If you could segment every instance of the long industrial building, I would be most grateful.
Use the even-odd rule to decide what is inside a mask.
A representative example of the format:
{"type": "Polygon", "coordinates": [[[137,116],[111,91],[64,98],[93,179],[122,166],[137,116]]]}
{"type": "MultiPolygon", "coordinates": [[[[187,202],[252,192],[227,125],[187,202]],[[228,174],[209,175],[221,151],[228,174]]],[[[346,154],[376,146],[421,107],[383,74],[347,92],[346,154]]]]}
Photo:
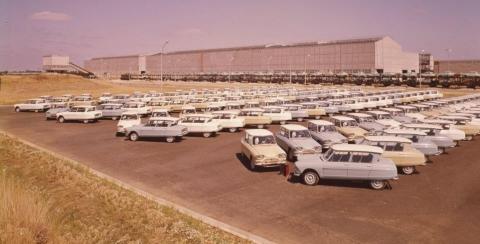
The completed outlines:
{"type": "Polygon", "coordinates": [[[443,73],[447,72],[460,73],[479,72],[480,74],[480,60],[439,60],[434,62],[434,71],[437,73],[443,73]]]}
{"type": "Polygon", "coordinates": [[[371,38],[332,41],[324,42],[307,42],[282,45],[278,44],[225,48],[197,50],[168,52],[145,56],[139,55],[98,58],[94,58],[85,62],[85,67],[100,77],[118,78],[122,74],[126,73],[139,74],[143,72],[150,74],[175,74],[198,73],[261,72],[309,72],[338,73],[342,72],[351,73],[370,73],[377,72],[392,73],[419,72],[419,57],[417,53],[405,52],[399,44],[389,37],[375,37],[371,38]]]}

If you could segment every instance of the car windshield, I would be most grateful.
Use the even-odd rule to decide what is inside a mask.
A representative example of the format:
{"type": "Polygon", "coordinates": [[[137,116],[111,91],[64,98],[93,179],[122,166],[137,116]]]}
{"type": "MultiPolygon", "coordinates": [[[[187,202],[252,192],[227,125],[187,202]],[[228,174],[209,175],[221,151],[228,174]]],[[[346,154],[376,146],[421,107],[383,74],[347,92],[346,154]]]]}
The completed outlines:
{"type": "Polygon", "coordinates": [[[290,134],[290,138],[309,138],[310,136],[310,132],[307,130],[299,130],[295,131],[291,131],[290,134]]]}
{"type": "Polygon", "coordinates": [[[340,121],[335,124],[339,125],[341,127],[357,127],[358,125],[356,121],[354,120],[343,120],[345,121],[340,121]]]}
{"type": "Polygon", "coordinates": [[[374,122],[373,118],[369,117],[361,117],[360,119],[359,117],[359,122],[374,122]]]}
{"type": "Polygon", "coordinates": [[[164,112],[153,112],[152,115],[152,117],[168,117],[168,113],[164,112]]]}
{"type": "Polygon", "coordinates": [[[281,113],[281,109],[269,109],[265,111],[268,113],[281,113]]]}
{"type": "Polygon", "coordinates": [[[253,144],[256,145],[262,145],[275,144],[275,140],[273,136],[271,135],[267,135],[269,136],[255,136],[253,139],[253,144]]]}
{"type": "Polygon", "coordinates": [[[139,117],[137,115],[133,114],[125,114],[127,115],[122,115],[121,120],[135,120],[139,117]]]}
{"type": "Polygon", "coordinates": [[[392,119],[391,115],[389,114],[379,114],[378,117],[378,119],[392,119]]]}

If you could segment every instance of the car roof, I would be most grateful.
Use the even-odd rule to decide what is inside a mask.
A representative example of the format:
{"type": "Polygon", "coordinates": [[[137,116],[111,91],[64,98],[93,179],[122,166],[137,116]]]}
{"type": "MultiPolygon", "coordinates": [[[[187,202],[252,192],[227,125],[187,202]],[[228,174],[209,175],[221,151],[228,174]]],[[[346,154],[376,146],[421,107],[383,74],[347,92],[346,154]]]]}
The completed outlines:
{"type": "Polygon", "coordinates": [[[238,111],[226,110],[222,111],[215,111],[211,113],[214,114],[233,114],[238,115],[239,113],[238,111]]]}
{"type": "Polygon", "coordinates": [[[366,136],[365,139],[369,141],[378,142],[394,142],[407,143],[411,143],[411,140],[410,140],[406,138],[395,136],[366,136]]]}
{"type": "Polygon", "coordinates": [[[382,154],[384,150],[379,147],[367,145],[353,144],[335,144],[330,147],[335,151],[341,151],[350,152],[354,151],[355,152],[362,152],[371,153],[382,154]]]}
{"type": "Polygon", "coordinates": [[[308,122],[312,123],[316,125],[332,125],[334,124],[329,121],[323,120],[309,120],[308,122]]]}
{"type": "Polygon", "coordinates": [[[260,108],[245,108],[240,111],[251,111],[260,112],[264,112],[264,110],[260,108]]]}
{"type": "Polygon", "coordinates": [[[168,112],[168,109],[164,108],[156,108],[151,111],[153,112],[168,112]]]}
{"type": "Polygon", "coordinates": [[[273,133],[265,129],[249,129],[245,130],[245,131],[247,135],[248,134],[252,136],[266,136],[273,135],[273,133]]]}
{"type": "Polygon", "coordinates": [[[330,118],[338,120],[348,120],[350,121],[355,120],[353,118],[345,116],[333,116],[330,118]]]}
{"type": "Polygon", "coordinates": [[[442,129],[442,127],[438,125],[425,123],[405,123],[407,124],[402,124],[403,127],[410,128],[415,128],[432,129],[442,129]]]}
{"type": "Polygon", "coordinates": [[[186,105],[181,107],[182,110],[191,109],[195,109],[195,107],[190,105],[186,105]]]}
{"type": "Polygon", "coordinates": [[[150,120],[148,121],[157,120],[165,120],[174,121],[178,121],[181,119],[174,117],[152,117],[148,119],[150,120]]]}
{"type": "Polygon", "coordinates": [[[365,113],[348,113],[347,115],[359,117],[363,117],[363,118],[367,117],[371,117],[373,116],[365,113]]]}
{"type": "Polygon", "coordinates": [[[366,112],[369,113],[379,115],[389,115],[389,113],[385,111],[373,110],[366,112]]]}
{"type": "Polygon", "coordinates": [[[186,117],[197,117],[208,118],[212,118],[213,116],[209,114],[187,114],[183,116],[186,117]]]}
{"type": "Polygon", "coordinates": [[[403,111],[397,108],[382,108],[382,110],[387,111],[394,112],[401,111],[403,111]]]}
{"type": "Polygon", "coordinates": [[[388,129],[384,130],[385,133],[392,134],[405,134],[422,135],[426,135],[426,133],[418,130],[415,130],[406,128],[404,129],[388,129]]]}
{"type": "Polygon", "coordinates": [[[286,125],[282,125],[280,126],[288,130],[307,130],[307,128],[301,125],[295,124],[284,124],[286,125]]]}
{"type": "Polygon", "coordinates": [[[79,106],[74,106],[74,108],[95,108],[95,106],[87,105],[77,105],[79,106]]]}
{"type": "Polygon", "coordinates": [[[137,115],[139,114],[134,111],[126,111],[121,114],[123,115],[137,115]]]}
{"type": "Polygon", "coordinates": [[[454,124],[454,122],[448,120],[440,119],[425,119],[421,121],[425,123],[441,124],[454,124]]]}
{"type": "Polygon", "coordinates": [[[114,103],[105,103],[103,104],[100,105],[102,106],[108,105],[113,106],[121,106],[124,104],[114,103]]]}

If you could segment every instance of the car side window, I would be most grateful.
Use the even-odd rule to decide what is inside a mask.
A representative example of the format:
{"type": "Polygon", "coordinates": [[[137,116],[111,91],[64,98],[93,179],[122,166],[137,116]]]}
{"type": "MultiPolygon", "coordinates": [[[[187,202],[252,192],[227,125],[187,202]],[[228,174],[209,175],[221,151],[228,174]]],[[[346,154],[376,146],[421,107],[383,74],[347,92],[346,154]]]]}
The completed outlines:
{"type": "Polygon", "coordinates": [[[373,159],[373,155],[370,153],[358,152],[354,152],[356,153],[352,153],[351,162],[358,163],[371,163],[373,159]]]}
{"type": "Polygon", "coordinates": [[[334,152],[331,156],[328,161],[335,162],[345,162],[349,161],[350,155],[350,153],[346,152],[334,152]]]}
{"type": "Polygon", "coordinates": [[[308,129],[312,131],[316,131],[316,129],[317,129],[315,124],[311,123],[308,123],[308,129]]]}

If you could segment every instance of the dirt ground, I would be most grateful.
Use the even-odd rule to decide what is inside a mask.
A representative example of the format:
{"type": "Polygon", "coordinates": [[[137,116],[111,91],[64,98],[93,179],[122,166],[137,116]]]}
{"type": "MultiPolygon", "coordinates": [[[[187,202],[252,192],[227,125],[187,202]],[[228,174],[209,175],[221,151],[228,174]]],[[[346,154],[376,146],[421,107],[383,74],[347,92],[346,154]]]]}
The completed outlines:
{"type": "MultiPolygon", "coordinates": [[[[461,142],[459,147],[450,149],[447,154],[432,157],[429,165],[419,168],[417,174],[410,176],[400,176],[400,180],[392,182],[393,190],[373,191],[364,182],[322,181],[319,186],[309,187],[297,182],[288,182],[275,170],[265,170],[261,172],[251,172],[239,158],[241,132],[235,133],[222,132],[214,138],[186,137],[181,142],[170,144],[159,141],[147,141],[131,142],[115,136],[115,123],[106,119],[94,124],[69,123],[61,124],[54,121],[46,121],[41,113],[14,113],[11,108],[0,108],[0,129],[79,161],[95,169],[122,180],[139,188],[230,224],[280,243],[430,243],[477,243],[480,225],[476,224],[480,218],[480,140],[461,142]]],[[[279,126],[269,126],[270,130],[277,131],[279,126]]]]}

